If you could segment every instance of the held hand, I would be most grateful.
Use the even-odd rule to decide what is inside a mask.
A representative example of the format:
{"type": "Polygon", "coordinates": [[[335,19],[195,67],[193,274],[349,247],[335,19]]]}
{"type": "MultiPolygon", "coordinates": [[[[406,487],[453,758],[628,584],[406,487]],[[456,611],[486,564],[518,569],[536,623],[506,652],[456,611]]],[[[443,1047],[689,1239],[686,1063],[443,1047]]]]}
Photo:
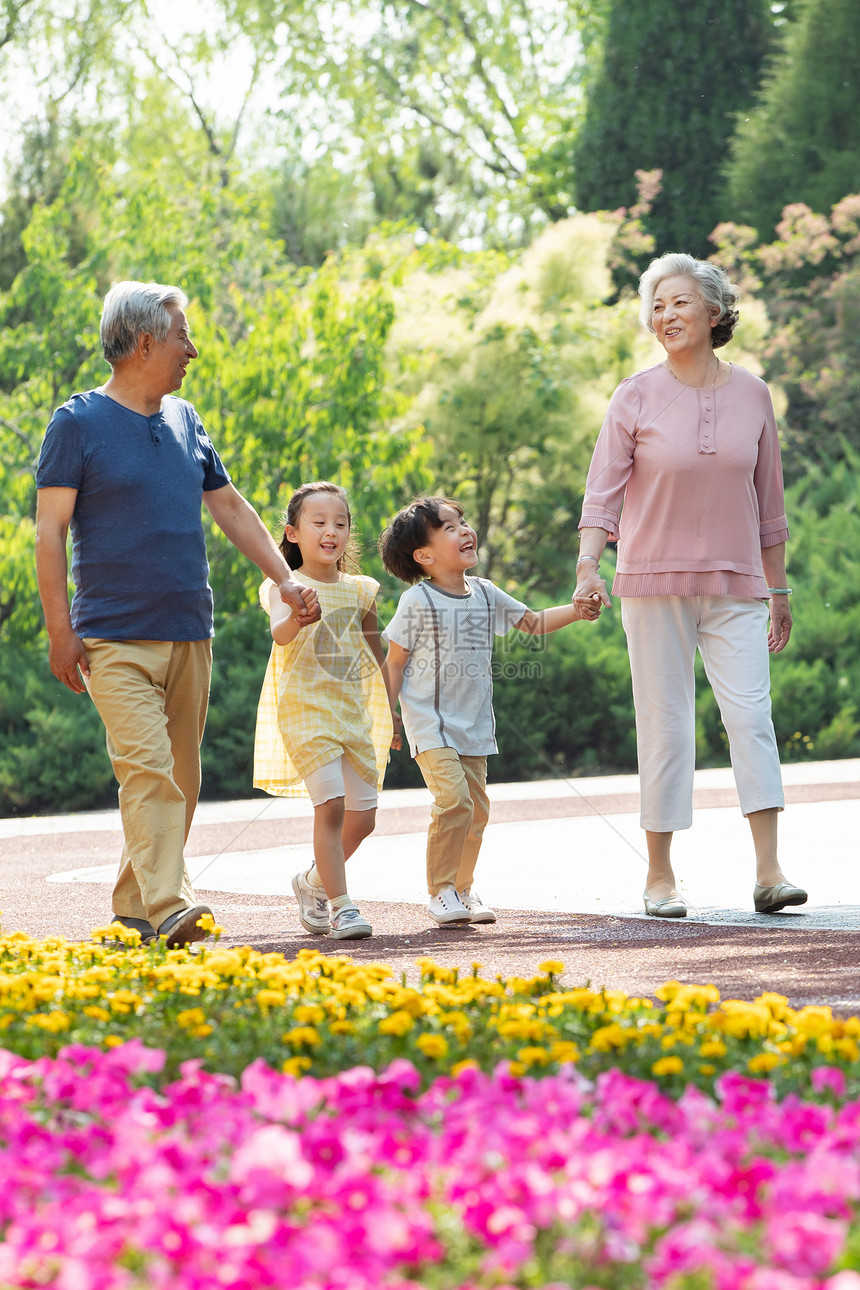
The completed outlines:
{"type": "Polygon", "coordinates": [[[403,745],[402,738],[402,720],[399,712],[392,712],[393,732],[391,743],[391,748],[397,751],[401,750],[403,745]]]}
{"type": "Polygon", "coordinates": [[[576,600],[573,601],[576,611],[578,620],[594,621],[598,619],[602,611],[603,606],[598,594],[594,593],[589,601],[583,603],[576,600]]]}
{"type": "Polygon", "coordinates": [[[305,627],[319,620],[321,612],[316,591],[289,578],[285,578],[279,585],[278,589],[282,600],[291,606],[300,627],[305,627]]]}
{"type": "Polygon", "coordinates": [[[83,693],[86,687],[80,676],[88,679],[90,674],[88,659],[83,643],[77,635],[70,631],[68,636],[58,640],[51,638],[49,642],[49,665],[53,674],[75,694],[83,693]]]}
{"type": "Polygon", "coordinates": [[[580,566],[578,573],[579,580],[571,600],[580,611],[580,617],[597,617],[592,613],[584,613],[586,609],[593,610],[595,603],[599,606],[611,607],[612,603],[606,589],[605,582],[598,574],[592,562],[588,561],[580,566]]]}
{"type": "Polygon", "coordinates": [[[777,653],[782,651],[788,643],[792,628],[792,618],[787,595],[773,595],[770,600],[770,621],[768,633],[768,648],[770,653],[777,653]]]}

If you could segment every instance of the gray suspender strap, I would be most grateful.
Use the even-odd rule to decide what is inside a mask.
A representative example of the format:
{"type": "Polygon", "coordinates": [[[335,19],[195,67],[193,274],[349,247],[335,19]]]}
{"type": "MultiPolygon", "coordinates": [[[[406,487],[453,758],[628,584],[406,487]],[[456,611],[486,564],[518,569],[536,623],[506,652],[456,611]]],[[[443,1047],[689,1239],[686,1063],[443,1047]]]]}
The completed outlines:
{"type": "MultiPolygon", "coordinates": [[[[490,659],[492,660],[493,645],[493,613],[488,594],[483,582],[478,579],[474,580],[480,589],[484,597],[487,608],[488,640],[488,651],[490,659]]],[[[494,740],[496,726],[494,709],[491,704],[491,711],[492,733],[494,740]]]]}
{"type": "Polygon", "coordinates": [[[440,640],[437,616],[433,601],[425,583],[421,583],[421,588],[429,606],[434,635],[434,648],[435,652],[434,669],[435,686],[434,697],[434,709],[439,725],[439,732],[445,748],[449,746],[444,731],[444,719],[442,715],[440,704],[441,672],[440,640]]]}
{"type": "Polygon", "coordinates": [[[482,581],[476,578],[474,581],[480,589],[486,603],[488,614],[487,620],[488,632],[488,647],[490,655],[492,657],[493,643],[493,615],[488,594],[482,581]]]}

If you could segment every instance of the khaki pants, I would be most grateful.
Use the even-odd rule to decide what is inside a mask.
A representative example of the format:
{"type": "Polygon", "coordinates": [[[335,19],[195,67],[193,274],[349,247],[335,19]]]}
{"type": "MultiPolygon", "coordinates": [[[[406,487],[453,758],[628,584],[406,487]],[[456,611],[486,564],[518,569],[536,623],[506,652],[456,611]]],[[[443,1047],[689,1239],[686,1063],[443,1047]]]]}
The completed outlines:
{"type": "Polygon", "coordinates": [[[200,788],[200,747],[207,713],[211,668],[211,642],[111,641],[87,637],[84,642],[90,664],[89,693],[105,726],[107,748],[119,786],[119,804],[125,841],[111,907],[115,914],[148,920],[156,929],[170,914],[196,903],[184,859],[184,846],[190,828],[200,788]]]}
{"type": "Polygon", "coordinates": [[[431,896],[446,886],[453,885],[459,892],[471,887],[484,829],[489,816],[489,800],[486,793],[487,759],[479,756],[461,756],[454,748],[438,748],[417,754],[416,760],[426,784],[434,798],[427,844],[427,874],[428,890],[431,896]]]}

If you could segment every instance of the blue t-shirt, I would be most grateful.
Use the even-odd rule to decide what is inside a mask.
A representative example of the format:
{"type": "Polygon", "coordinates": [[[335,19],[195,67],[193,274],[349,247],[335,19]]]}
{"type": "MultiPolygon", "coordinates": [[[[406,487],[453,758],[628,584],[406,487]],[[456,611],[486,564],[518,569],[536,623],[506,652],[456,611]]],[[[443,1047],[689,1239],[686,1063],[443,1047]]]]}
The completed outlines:
{"type": "Polygon", "coordinates": [[[223,487],[231,481],[191,403],[175,397],[163,398],[161,411],[150,418],[125,407],[98,390],[74,395],[53,415],[42,445],[36,478],[37,488],[62,487],[78,490],[70,527],[73,541],[72,575],[76,588],[71,607],[72,628],[79,636],[118,640],[192,641],[210,638],[213,631],[213,602],[201,515],[202,493],[223,487]]]}

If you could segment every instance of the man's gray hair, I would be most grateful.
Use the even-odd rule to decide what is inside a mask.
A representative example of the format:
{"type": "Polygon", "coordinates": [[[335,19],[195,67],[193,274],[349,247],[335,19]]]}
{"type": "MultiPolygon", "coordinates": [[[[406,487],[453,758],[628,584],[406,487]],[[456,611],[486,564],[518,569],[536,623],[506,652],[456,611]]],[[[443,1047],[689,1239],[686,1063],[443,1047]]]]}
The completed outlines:
{"type": "Polygon", "coordinates": [[[641,301],[639,315],[640,323],[654,334],[655,330],[652,317],[655,292],[660,282],[669,277],[686,276],[694,280],[709,310],[717,315],[717,323],[712,330],[712,345],[717,349],[728,342],[738,320],[737,303],[741,293],[722,268],[709,262],[700,260],[688,254],[669,252],[653,260],[641,276],[638,289],[641,301]]]}
{"type": "Polygon", "coordinates": [[[176,306],[184,310],[188,303],[188,297],[177,287],[163,284],[125,281],[115,284],[105,297],[100,326],[100,337],[105,359],[111,364],[129,356],[134,352],[140,333],[150,332],[156,340],[164,341],[167,337],[171,321],[167,306],[176,306]]]}

